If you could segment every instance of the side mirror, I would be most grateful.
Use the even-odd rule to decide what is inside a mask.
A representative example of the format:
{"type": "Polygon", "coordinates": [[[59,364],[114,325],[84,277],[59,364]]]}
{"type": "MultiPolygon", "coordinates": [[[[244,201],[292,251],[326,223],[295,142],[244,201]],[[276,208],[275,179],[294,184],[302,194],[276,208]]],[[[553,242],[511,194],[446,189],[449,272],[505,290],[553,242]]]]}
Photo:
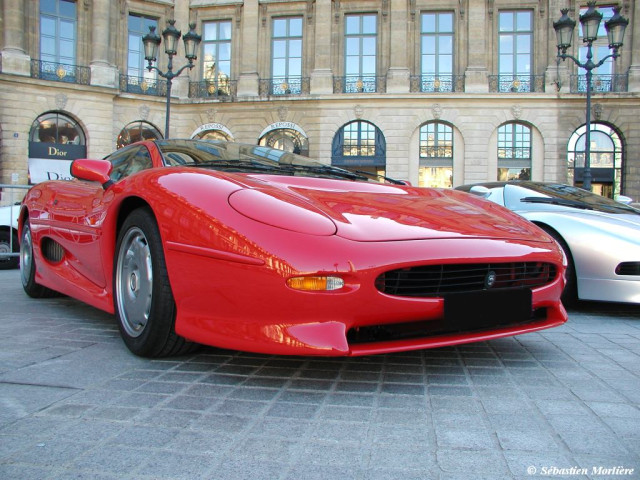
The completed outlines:
{"type": "Polygon", "coordinates": [[[112,165],[109,161],[103,160],[81,159],[75,159],[71,165],[71,174],[77,179],[95,182],[99,182],[106,190],[113,182],[110,178],[110,174],[112,169],[112,165]]]}
{"type": "Polygon", "coordinates": [[[488,198],[491,192],[492,191],[488,188],[480,185],[476,185],[476,186],[471,187],[469,191],[470,193],[483,198],[488,198]]]}
{"type": "Polygon", "coordinates": [[[626,205],[630,205],[633,201],[633,199],[627,196],[621,195],[617,195],[615,199],[618,202],[622,203],[626,205]]]}

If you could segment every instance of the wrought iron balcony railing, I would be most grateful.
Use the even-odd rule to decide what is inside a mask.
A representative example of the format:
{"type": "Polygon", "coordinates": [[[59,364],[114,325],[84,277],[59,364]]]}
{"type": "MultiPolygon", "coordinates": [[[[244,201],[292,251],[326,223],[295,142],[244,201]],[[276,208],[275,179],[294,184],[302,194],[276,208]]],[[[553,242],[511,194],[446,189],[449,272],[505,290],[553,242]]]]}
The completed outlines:
{"type": "Polygon", "coordinates": [[[31,77],[48,80],[85,85],[90,85],[90,68],[88,67],[32,59],[31,62],[31,77]]]}
{"type": "Polygon", "coordinates": [[[121,74],[119,78],[120,90],[123,92],[157,96],[166,96],[167,92],[167,84],[166,80],[160,80],[156,79],[125,75],[121,74]]]}
{"type": "Polygon", "coordinates": [[[259,96],[267,96],[271,95],[275,96],[298,95],[306,94],[307,96],[310,92],[310,77],[277,77],[270,79],[260,79],[259,84],[259,96]]]}
{"type": "Polygon", "coordinates": [[[386,93],[386,76],[345,76],[343,77],[333,76],[333,93],[386,93]]]}
{"type": "Polygon", "coordinates": [[[217,99],[223,101],[233,101],[237,95],[237,80],[221,79],[217,81],[204,80],[199,82],[189,82],[189,98],[208,98],[217,99]]]}
{"type": "MultiPolygon", "coordinates": [[[[592,92],[598,93],[617,92],[628,92],[628,74],[610,74],[606,75],[602,74],[592,74],[592,92]]],[[[570,78],[570,89],[571,93],[586,93],[587,87],[586,74],[578,75],[573,74],[570,78]]]]}
{"type": "Polygon", "coordinates": [[[419,92],[439,93],[440,92],[464,92],[464,75],[445,75],[423,74],[421,75],[412,75],[410,78],[410,92],[414,93],[419,92]]]}
{"type": "Polygon", "coordinates": [[[545,80],[544,75],[495,75],[489,76],[489,92],[508,93],[520,93],[543,92],[545,91],[545,80]]]}

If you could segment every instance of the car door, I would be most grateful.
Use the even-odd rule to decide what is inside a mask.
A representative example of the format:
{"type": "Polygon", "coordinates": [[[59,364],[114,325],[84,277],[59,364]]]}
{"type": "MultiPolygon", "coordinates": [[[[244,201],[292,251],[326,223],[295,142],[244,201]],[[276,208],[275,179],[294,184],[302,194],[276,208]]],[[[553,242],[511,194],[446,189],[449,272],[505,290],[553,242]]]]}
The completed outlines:
{"type": "MultiPolygon", "coordinates": [[[[108,280],[105,276],[100,253],[102,241],[103,225],[108,208],[114,197],[111,186],[106,190],[98,182],[78,181],[56,182],[48,206],[52,226],[51,235],[66,251],[69,265],[80,274],[97,286],[104,287],[108,280]]],[[[118,151],[107,158],[113,165],[111,178],[115,183],[136,172],[153,166],[147,149],[142,146],[134,146],[118,151]]]]}

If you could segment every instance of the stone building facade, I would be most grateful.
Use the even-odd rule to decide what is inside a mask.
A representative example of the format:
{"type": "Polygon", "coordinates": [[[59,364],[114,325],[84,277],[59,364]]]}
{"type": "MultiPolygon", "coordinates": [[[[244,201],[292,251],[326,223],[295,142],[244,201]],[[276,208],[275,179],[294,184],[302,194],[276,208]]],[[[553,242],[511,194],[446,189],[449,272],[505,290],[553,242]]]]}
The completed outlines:
{"type": "MultiPolygon", "coordinates": [[[[63,177],[68,160],[80,156],[101,158],[120,146],[143,137],[165,136],[166,81],[145,69],[141,38],[152,24],[160,34],[171,18],[184,34],[192,22],[202,38],[194,68],[174,79],[171,98],[170,137],[222,138],[289,149],[343,167],[376,171],[420,185],[449,187],[471,182],[511,178],[580,183],[585,146],[585,73],[570,60],[558,62],[554,24],[565,7],[576,21],[588,5],[578,0],[9,0],[2,0],[0,86],[0,183],[31,183],[47,178],[63,177]],[[58,127],[55,138],[46,136],[53,125],[58,127]]],[[[624,194],[640,202],[640,7],[632,0],[620,0],[618,4],[598,2],[606,21],[616,6],[629,21],[620,57],[595,71],[592,104],[591,162],[594,190],[610,196],[624,194]]],[[[577,26],[570,54],[585,55],[577,26]]],[[[596,61],[608,53],[605,33],[596,43],[596,61]]],[[[166,72],[168,58],[161,43],[157,67],[166,72]]],[[[182,44],[174,60],[174,71],[186,63],[182,44]]]]}

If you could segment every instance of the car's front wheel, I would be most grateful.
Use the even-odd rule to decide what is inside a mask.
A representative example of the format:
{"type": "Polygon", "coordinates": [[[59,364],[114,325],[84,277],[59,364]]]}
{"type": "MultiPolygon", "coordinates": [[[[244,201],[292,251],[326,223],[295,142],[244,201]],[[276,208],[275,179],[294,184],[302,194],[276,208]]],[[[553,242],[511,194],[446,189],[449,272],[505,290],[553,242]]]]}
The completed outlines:
{"type": "Polygon", "coordinates": [[[177,335],[174,329],[176,313],[176,308],[167,272],[159,229],[152,213],[148,208],[140,208],[135,210],[128,216],[119,232],[114,262],[113,294],[115,311],[120,331],[126,345],[136,355],[154,357],[183,354],[194,349],[194,344],[177,335]]]}
{"type": "Polygon", "coordinates": [[[20,244],[20,267],[21,281],[25,292],[32,298],[46,298],[58,296],[58,293],[37,283],[35,279],[36,267],[33,253],[34,249],[30,226],[27,218],[22,229],[20,244]]]}
{"type": "Polygon", "coordinates": [[[4,230],[0,232],[0,269],[14,269],[18,267],[19,261],[19,256],[9,256],[9,254],[16,253],[19,251],[19,244],[17,235],[15,233],[4,230]]]}

